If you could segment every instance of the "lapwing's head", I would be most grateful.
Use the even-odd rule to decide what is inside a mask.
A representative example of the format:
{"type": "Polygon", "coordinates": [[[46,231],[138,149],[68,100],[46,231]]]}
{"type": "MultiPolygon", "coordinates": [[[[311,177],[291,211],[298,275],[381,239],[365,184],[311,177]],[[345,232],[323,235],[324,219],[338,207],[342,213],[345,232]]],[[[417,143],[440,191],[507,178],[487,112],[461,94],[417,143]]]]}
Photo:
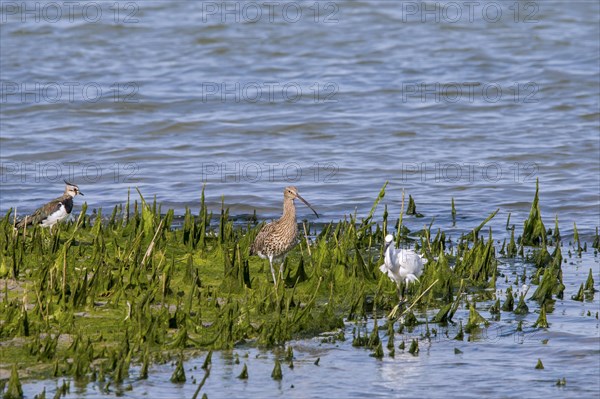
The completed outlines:
{"type": "Polygon", "coordinates": [[[70,183],[65,180],[66,187],[65,190],[65,194],[71,196],[71,197],[75,197],[77,195],[83,195],[85,194],[81,193],[77,185],[70,183]]]}
{"type": "Polygon", "coordinates": [[[290,200],[298,199],[302,201],[305,204],[314,212],[317,217],[319,217],[318,213],[317,213],[307,201],[300,196],[296,187],[294,186],[289,186],[284,189],[284,198],[287,199],[292,199],[290,200]]]}

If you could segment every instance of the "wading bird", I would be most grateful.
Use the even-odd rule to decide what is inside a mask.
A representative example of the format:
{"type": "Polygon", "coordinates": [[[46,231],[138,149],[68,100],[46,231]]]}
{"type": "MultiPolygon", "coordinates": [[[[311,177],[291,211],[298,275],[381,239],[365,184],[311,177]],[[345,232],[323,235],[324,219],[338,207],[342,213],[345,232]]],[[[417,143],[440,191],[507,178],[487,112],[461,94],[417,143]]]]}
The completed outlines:
{"type": "Polygon", "coordinates": [[[403,304],[403,288],[412,282],[419,281],[418,278],[422,273],[423,269],[423,258],[413,250],[407,249],[397,249],[394,244],[393,237],[390,233],[385,237],[384,264],[380,266],[380,271],[385,274],[396,283],[400,304],[403,304]]]}
{"type": "Polygon", "coordinates": [[[62,196],[51,201],[39,208],[31,215],[26,216],[16,224],[16,228],[22,228],[26,226],[40,224],[44,227],[51,227],[58,222],[63,220],[71,213],[73,206],[73,198],[77,195],[84,195],[79,190],[77,185],[65,181],[66,187],[63,195],[62,196]]]}
{"type": "Polygon", "coordinates": [[[274,282],[277,287],[277,281],[273,265],[273,261],[281,261],[279,275],[281,277],[283,273],[283,267],[286,255],[296,244],[296,240],[298,229],[296,218],[296,211],[294,201],[296,198],[300,200],[305,204],[319,217],[317,213],[308,202],[299,195],[295,186],[289,186],[284,189],[283,214],[279,220],[270,223],[264,226],[259,232],[250,248],[250,255],[257,255],[264,259],[269,259],[270,267],[274,282]]]}

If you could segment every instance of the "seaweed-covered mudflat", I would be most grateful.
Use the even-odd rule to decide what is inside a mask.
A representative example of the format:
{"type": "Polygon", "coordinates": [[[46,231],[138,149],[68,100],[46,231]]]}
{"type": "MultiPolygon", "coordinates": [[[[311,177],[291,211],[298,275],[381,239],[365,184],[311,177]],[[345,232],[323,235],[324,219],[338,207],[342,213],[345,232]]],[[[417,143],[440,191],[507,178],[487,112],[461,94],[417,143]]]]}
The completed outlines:
{"type": "MultiPolygon", "coordinates": [[[[213,355],[236,369],[238,379],[265,389],[264,380],[281,380],[298,362],[318,367],[321,359],[305,346],[349,347],[354,357],[385,363],[387,358],[395,359],[402,370],[404,356],[418,357],[424,347],[434,358],[436,345],[453,345],[455,357],[480,341],[501,348],[503,336],[549,344],[541,332],[552,332],[555,324],[564,324],[561,307],[577,307],[588,331],[579,331],[591,339],[598,339],[598,301],[594,299],[598,284],[598,231],[590,243],[581,241],[577,229],[568,243],[562,239],[557,218],[554,226],[543,225],[536,188],[528,220],[514,226],[509,218],[499,240],[486,225],[498,212],[494,209],[481,223],[453,240],[429,221],[418,231],[408,231],[401,219],[420,216],[411,197],[405,211],[395,219],[380,203],[385,197],[385,184],[367,215],[316,226],[303,221],[298,245],[286,260],[283,285],[274,286],[267,261],[248,255],[248,248],[262,225],[255,220],[236,221],[224,207],[215,215],[206,208],[203,194],[198,213],[189,210],[174,224],[175,214],[145,200],[142,194],[106,214],[100,211],[89,216],[85,203],[75,221],[46,229],[39,227],[16,231],[10,211],[0,223],[2,295],[1,304],[2,387],[4,398],[21,398],[27,381],[49,381],[37,397],[69,395],[72,383],[78,387],[76,396],[124,394],[145,389],[142,382],[169,373],[166,383],[187,385],[190,395],[227,396],[219,386],[219,371],[212,368],[213,355]],[[394,234],[397,241],[422,253],[428,261],[418,283],[407,286],[407,302],[392,316],[389,311],[399,303],[395,284],[378,270],[382,262],[383,238],[388,233],[394,234]],[[258,377],[252,367],[262,355],[274,369],[258,377]],[[378,206],[384,208],[381,221],[374,221],[378,206]],[[184,365],[202,358],[200,364],[186,370],[184,365]],[[569,290],[565,283],[565,274],[569,274],[569,290]]],[[[525,367],[543,369],[545,360],[541,349],[536,363],[525,367]]],[[[558,369],[555,385],[571,384],[558,369]]],[[[597,380],[578,388],[598,390],[597,380]]],[[[323,355],[335,360],[335,353],[323,355]]]]}

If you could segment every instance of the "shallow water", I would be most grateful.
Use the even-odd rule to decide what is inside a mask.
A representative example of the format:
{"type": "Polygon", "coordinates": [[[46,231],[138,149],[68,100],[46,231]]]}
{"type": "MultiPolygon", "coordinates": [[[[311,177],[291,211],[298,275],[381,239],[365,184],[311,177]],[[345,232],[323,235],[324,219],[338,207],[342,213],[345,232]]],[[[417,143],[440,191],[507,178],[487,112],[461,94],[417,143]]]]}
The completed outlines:
{"type": "MultiPolygon", "coordinates": [[[[58,20],[50,3],[2,3],[0,62],[1,75],[0,144],[1,171],[0,212],[16,206],[20,215],[61,194],[64,177],[79,184],[86,197],[76,198],[77,210],[84,199],[92,209],[126,202],[128,188],[139,187],[142,193],[182,213],[186,205],[197,211],[204,182],[210,209],[218,211],[222,194],[233,215],[250,214],[256,209],[260,218],[273,218],[280,212],[282,187],[293,183],[328,222],[355,211],[365,216],[385,180],[390,180],[385,199],[392,217],[399,213],[402,188],[413,196],[424,219],[404,218],[412,230],[430,223],[456,234],[471,229],[498,207],[501,211],[491,223],[498,235],[509,213],[518,230],[529,211],[537,177],[540,181],[540,204],[548,228],[558,214],[562,235],[568,238],[576,221],[581,237],[589,242],[599,221],[600,162],[599,61],[600,5],[595,1],[559,2],[480,2],[471,19],[464,3],[432,3],[410,2],[355,2],[283,3],[271,12],[263,7],[258,19],[251,2],[168,2],[119,2],[98,4],[102,11],[62,8],[58,20]],[[451,228],[450,198],[456,198],[457,227],[451,228]],[[454,23],[452,4],[460,4],[462,16],[454,23]],[[304,11],[296,22],[296,5],[304,11]]],[[[248,351],[249,382],[235,379],[242,367],[215,353],[213,371],[205,387],[209,397],[254,396],[329,397],[340,389],[354,396],[429,396],[500,396],[504,397],[591,396],[599,391],[599,320],[584,314],[599,311],[598,294],[591,304],[570,301],[591,267],[598,287],[600,272],[597,258],[588,253],[573,265],[565,266],[565,301],[558,301],[547,331],[526,333],[521,343],[509,314],[490,330],[502,329],[502,339],[469,343],[442,340],[423,347],[418,357],[397,351],[395,359],[375,360],[347,341],[335,346],[308,341],[293,342],[297,358],[293,371],[285,366],[282,384],[270,380],[274,355],[249,348],[235,349],[241,356],[248,351]],[[568,380],[566,388],[553,385],[562,376],[568,380]],[[547,369],[533,369],[539,356],[547,369]],[[454,356],[454,346],[465,352],[454,356]],[[319,368],[311,363],[321,356],[319,368]]],[[[135,389],[125,397],[154,396],[157,391],[173,397],[190,397],[196,387],[189,383],[175,389],[167,382],[173,367],[156,368],[149,381],[131,381],[135,389]]],[[[25,385],[28,396],[39,392],[49,381],[25,385]]],[[[310,210],[299,204],[299,215],[313,220],[310,210]]],[[[93,385],[86,390],[89,397],[98,395],[93,385]]],[[[191,359],[186,369],[203,361],[191,359]]],[[[530,313],[526,320],[532,324],[537,316],[530,313]]],[[[71,397],[85,396],[72,388],[71,397]]]]}
{"type": "MultiPolygon", "coordinates": [[[[461,306],[454,317],[455,324],[444,326],[429,323],[430,339],[424,338],[428,327],[422,324],[395,335],[395,357],[390,357],[386,346],[388,339],[382,318],[378,321],[385,354],[381,361],[371,357],[368,349],[352,347],[353,329],[359,327],[363,336],[366,330],[372,331],[373,319],[366,323],[347,323],[345,331],[346,340],[333,343],[323,342],[328,334],[312,339],[290,341],[294,351],[293,370],[284,360],[285,350],[265,351],[249,346],[241,346],[230,352],[214,352],[210,375],[201,391],[211,398],[252,397],[320,398],[343,397],[470,397],[536,398],[559,397],[597,397],[600,392],[600,322],[596,316],[600,308],[600,295],[596,294],[593,300],[577,302],[570,299],[585,279],[590,268],[594,269],[595,287],[600,288],[600,262],[597,256],[585,252],[581,258],[569,258],[564,267],[565,299],[556,301],[553,312],[548,314],[549,329],[533,328],[540,309],[534,301],[528,301],[529,314],[520,316],[510,312],[502,312],[500,319],[472,334],[465,333],[463,342],[454,339],[459,330],[459,322],[467,323],[469,310],[461,306]],[[271,377],[276,356],[282,361],[283,380],[275,382],[271,377]],[[419,353],[415,357],[407,351],[413,339],[419,339],[419,353]],[[245,363],[248,367],[249,380],[237,379],[245,363]],[[538,358],[543,361],[544,370],[535,369],[538,358]],[[556,386],[556,381],[566,378],[567,386],[556,386]],[[407,345],[404,351],[397,348],[402,340],[407,345]],[[521,332],[517,328],[519,320],[524,324],[521,332]],[[455,348],[463,352],[455,355],[455,348]],[[319,365],[313,364],[320,357],[319,365]]],[[[186,384],[173,384],[169,380],[175,368],[175,362],[151,367],[148,380],[138,380],[139,366],[131,367],[129,378],[120,386],[110,386],[107,393],[104,382],[79,385],[72,381],[69,398],[85,398],[119,396],[134,398],[191,398],[204,375],[203,364],[206,352],[185,361],[186,384]]],[[[53,394],[63,379],[27,382],[23,388],[27,397],[32,397],[46,387],[47,394],[53,394]]],[[[526,266],[530,276],[534,268],[515,261],[503,261],[499,269],[513,282],[526,266]]],[[[488,320],[493,319],[487,311],[489,304],[478,303],[479,312],[488,320]]],[[[499,278],[497,295],[504,301],[502,290],[507,288],[503,278],[499,278]]],[[[426,313],[429,320],[436,314],[435,309],[426,313]]],[[[417,313],[418,320],[425,321],[425,313],[417,313]]]]}
{"type": "MultiPolygon", "coordinates": [[[[454,10],[452,3],[327,2],[304,4],[299,19],[294,12],[300,3],[290,2],[252,14],[254,2],[120,2],[118,15],[113,4],[98,3],[102,13],[98,18],[94,7],[63,9],[59,19],[51,5],[13,9],[3,2],[1,62],[2,76],[1,144],[2,184],[0,211],[17,206],[20,215],[61,194],[63,177],[79,183],[89,206],[106,208],[126,200],[128,187],[139,187],[143,193],[182,213],[186,205],[197,209],[201,188],[206,182],[208,201],[216,209],[222,194],[234,214],[258,212],[261,217],[275,217],[280,210],[282,187],[293,183],[327,220],[336,220],[356,209],[365,213],[385,179],[390,181],[387,200],[392,214],[398,213],[402,188],[414,196],[421,213],[440,221],[449,218],[450,200],[455,197],[458,214],[476,220],[500,206],[501,216],[526,214],[538,176],[541,182],[541,204],[546,218],[558,214],[567,230],[575,220],[585,235],[598,225],[599,159],[599,6],[596,1],[560,2],[483,2],[471,12],[467,9],[454,10]]],[[[310,210],[301,207],[302,216],[310,217],[310,210]]]]}

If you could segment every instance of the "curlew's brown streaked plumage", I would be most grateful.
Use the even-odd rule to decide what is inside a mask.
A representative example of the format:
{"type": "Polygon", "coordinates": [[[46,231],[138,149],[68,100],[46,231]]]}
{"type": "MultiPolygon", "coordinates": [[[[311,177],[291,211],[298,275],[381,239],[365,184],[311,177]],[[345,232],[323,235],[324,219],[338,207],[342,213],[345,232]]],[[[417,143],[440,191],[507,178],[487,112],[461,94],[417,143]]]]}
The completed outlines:
{"type": "Polygon", "coordinates": [[[277,286],[277,281],[273,266],[273,260],[281,261],[279,276],[283,275],[283,266],[286,255],[296,244],[296,238],[298,230],[296,218],[296,211],[294,201],[296,198],[300,200],[304,203],[314,212],[317,217],[319,216],[309,203],[300,196],[295,186],[289,186],[284,189],[283,214],[279,220],[270,223],[266,225],[260,230],[253,243],[250,249],[250,255],[257,255],[264,259],[269,259],[270,267],[274,282],[277,286]]]}

